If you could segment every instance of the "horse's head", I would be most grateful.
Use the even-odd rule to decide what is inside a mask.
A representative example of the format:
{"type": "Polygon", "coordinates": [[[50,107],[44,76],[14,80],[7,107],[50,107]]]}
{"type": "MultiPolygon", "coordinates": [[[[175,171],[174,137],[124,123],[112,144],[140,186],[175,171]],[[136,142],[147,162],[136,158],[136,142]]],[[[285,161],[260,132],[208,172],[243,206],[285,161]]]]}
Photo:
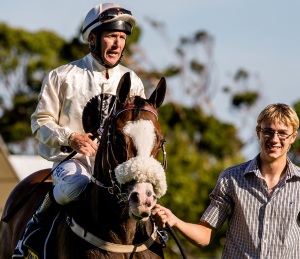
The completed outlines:
{"type": "Polygon", "coordinates": [[[138,96],[129,97],[131,82],[129,73],[126,73],[120,81],[117,92],[116,105],[115,113],[108,122],[108,126],[106,134],[106,156],[102,160],[102,165],[108,169],[102,170],[106,177],[110,179],[114,188],[115,195],[119,196],[121,201],[129,203],[129,216],[138,220],[147,220],[151,213],[151,210],[156,203],[157,199],[164,195],[167,189],[166,180],[164,169],[160,162],[157,161],[159,150],[164,149],[164,136],[158,121],[158,115],[157,110],[162,104],[165,96],[166,88],[166,80],[162,78],[148,100],[146,100],[138,96]]]}

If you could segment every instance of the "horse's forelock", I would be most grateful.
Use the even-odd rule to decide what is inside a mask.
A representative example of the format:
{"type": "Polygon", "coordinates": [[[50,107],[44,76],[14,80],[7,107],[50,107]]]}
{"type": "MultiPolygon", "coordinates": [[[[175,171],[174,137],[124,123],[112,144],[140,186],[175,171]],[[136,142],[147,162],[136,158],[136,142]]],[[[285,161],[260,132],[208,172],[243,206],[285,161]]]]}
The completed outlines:
{"type": "Polygon", "coordinates": [[[139,96],[134,96],[136,97],[132,97],[128,98],[127,102],[125,106],[134,105],[135,107],[133,115],[134,116],[133,120],[137,119],[138,118],[142,107],[147,106],[145,105],[149,105],[146,101],[146,100],[139,96]]]}

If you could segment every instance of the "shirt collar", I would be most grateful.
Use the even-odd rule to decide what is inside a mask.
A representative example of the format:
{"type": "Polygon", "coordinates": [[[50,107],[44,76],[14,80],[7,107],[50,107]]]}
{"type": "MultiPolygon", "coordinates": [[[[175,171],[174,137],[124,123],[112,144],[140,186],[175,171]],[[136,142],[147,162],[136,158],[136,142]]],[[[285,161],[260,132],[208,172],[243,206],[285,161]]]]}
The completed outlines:
{"type": "MultiPolygon", "coordinates": [[[[102,73],[105,77],[106,75],[106,70],[107,68],[106,68],[100,64],[99,63],[93,56],[90,52],[88,55],[88,57],[91,63],[93,70],[94,71],[95,71],[102,73]]],[[[114,73],[115,74],[118,70],[119,72],[119,65],[116,66],[112,68],[108,68],[109,78],[110,77],[112,77],[114,73]]]]}
{"type": "MultiPolygon", "coordinates": [[[[250,161],[249,165],[248,165],[243,173],[244,176],[254,173],[257,177],[262,177],[261,170],[260,172],[259,165],[259,155],[261,154],[258,154],[254,159],[250,161]]],[[[298,177],[300,177],[300,168],[292,163],[290,159],[287,156],[287,179],[291,178],[295,176],[298,177]]]]}
{"type": "Polygon", "coordinates": [[[253,174],[253,172],[256,176],[261,177],[262,177],[258,164],[259,158],[259,153],[254,159],[250,161],[250,162],[244,171],[243,174],[245,176],[249,174],[253,174]]]}
{"type": "Polygon", "coordinates": [[[291,176],[288,178],[291,178],[295,176],[299,178],[300,178],[300,168],[291,162],[289,158],[287,158],[288,168],[288,174],[291,176]]]}

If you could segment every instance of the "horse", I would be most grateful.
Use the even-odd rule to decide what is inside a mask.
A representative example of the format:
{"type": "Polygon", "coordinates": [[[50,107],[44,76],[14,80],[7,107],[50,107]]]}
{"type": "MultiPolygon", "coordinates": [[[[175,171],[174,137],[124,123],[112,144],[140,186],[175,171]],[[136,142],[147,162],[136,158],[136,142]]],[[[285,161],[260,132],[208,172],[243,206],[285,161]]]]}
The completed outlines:
{"type": "MultiPolygon", "coordinates": [[[[129,73],[125,73],[121,79],[117,90],[114,111],[108,118],[102,133],[100,144],[96,154],[94,168],[90,183],[77,201],[65,206],[57,218],[47,244],[42,244],[44,252],[39,258],[77,259],[108,258],[132,258],[136,259],[145,258],[159,259],[164,258],[163,249],[163,241],[151,217],[151,211],[158,199],[166,193],[167,187],[164,166],[166,162],[166,155],[164,147],[165,140],[159,123],[157,110],[163,103],[166,91],[166,80],[162,77],[149,99],[144,99],[138,96],[129,96],[131,82],[129,73]],[[158,154],[162,149],[164,162],[158,162],[158,154]]],[[[0,230],[0,259],[6,259],[11,258],[12,253],[26,224],[43,199],[45,195],[52,185],[50,176],[35,193],[30,196],[26,204],[7,222],[1,221],[0,230]]],[[[7,215],[12,208],[40,181],[49,175],[50,169],[45,169],[32,174],[19,183],[9,196],[2,215],[7,215]]]]}

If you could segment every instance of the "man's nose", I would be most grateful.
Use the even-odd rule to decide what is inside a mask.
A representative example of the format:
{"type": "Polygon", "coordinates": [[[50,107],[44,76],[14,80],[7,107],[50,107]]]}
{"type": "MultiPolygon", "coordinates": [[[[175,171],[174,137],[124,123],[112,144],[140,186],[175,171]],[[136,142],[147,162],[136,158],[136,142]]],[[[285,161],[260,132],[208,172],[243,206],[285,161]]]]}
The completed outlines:
{"type": "Polygon", "coordinates": [[[121,44],[121,39],[117,37],[114,42],[114,45],[119,47],[121,44]]]}
{"type": "Polygon", "coordinates": [[[270,139],[274,139],[276,137],[279,141],[279,134],[278,136],[279,133],[278,132],[274,132],[270,137],[270,139]]]}

